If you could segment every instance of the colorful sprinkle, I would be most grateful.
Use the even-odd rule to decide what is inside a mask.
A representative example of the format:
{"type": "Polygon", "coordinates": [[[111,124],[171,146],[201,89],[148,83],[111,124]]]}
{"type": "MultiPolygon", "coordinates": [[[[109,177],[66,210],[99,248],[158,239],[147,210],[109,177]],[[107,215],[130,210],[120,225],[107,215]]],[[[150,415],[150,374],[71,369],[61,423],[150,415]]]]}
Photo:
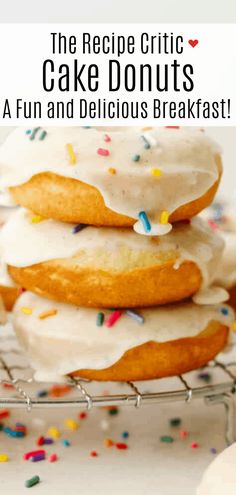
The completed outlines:
{"type": "Polygon", "coordinates": [[[65,419],[64,423],[66,427],[67,428],[73,431],[76,431],[79,427],[79,426],[78,422],[73,419],[69,418],[65,419]]]}
{"type": "Polygon", "coordinates": [[[39,446],[40,446],[44,445],[45,441],[45,440],[44,436],[40,436],[36,441],[36,445],[39,446]]]}
{"type": "Polygon", "coordinates": [[[36,475],[31,478],[25,481],[24,485],[26,486],[24,487],[30,488],[35,485],[39,483],[40,481],[40,477],[37,475],[36,475]]]}
{"type": "Polygon", "coordinates": [[[113,446],[114,446],[114,442],[109,438],[105,439],[103,442],[104,446],[109,448],[113,446]]]}
{"type": "Polygon", "coordinates": [[[7,454],[2,453],[1,455],[0,453],[0,462],[8,462],[9,458],[7,454]]]}
{"type": "Polygon", "coordinates": [[[97,315],[96,321],[96,325],[99,327],[101,327],[103,325],[104,319],[104,314],[103,312],[99,312],[97,315]]]}
{"type": "Polygon", "coordinates": [[[32,130],[34,131],[31,131],[30,136],[30,140],[34,140],[36,136],[36,135],[38,132],[40,128],[41,127],[37,127],[32,130]]]}
{"type": "Polygon", "coordinates": [[[181,430],[179,433],[180,438],[183,439],[187,437],[188,436],[188,432],[187,431],[181,430]]]}
{"type": "Polygon", "coordinates": [[[140,324],[143,324],[145,320],[144,317],[137,312],[129,309],[124,312],[130,317],[140,324]]]}
{"type": "Polygon", "coordinates": [[[178,129],[181,127],[177,126],[165,126],[166,128],[173,129],[178,129]]]}
{"type": "Polygon", "coordinates": [[[144,141],[144,148],[146,149],[150,149],[151,147],[150,143],[148,141],[145,136],[141,135],[143,136],[141,136],[143,141],[144,141]]]}
{"type": "Polygon", "coordinates": [[[133,155],[132,159],[134,162],[138,162],[140,159],[140,155],[138,154],[134,154],[136,155],[133,155]]]}
{"type": "Polygon", "coordinates": [[[162,175],[162,171],[160,169],[156,168],[152,168],[151,171],[151,175],[153,175],[155,177],[160,177],[162,175]]]}
{"type": "Polygon", "coordinates": [[[37,215],[31,218],[31,223],[34,224],[40,223],[43,219],[43,217],[39,215],[37,215]]]}
{"type": "Polygon", "coordinates": [[[27,129],[29,130],[26,130],[25,134],[28,135],[30,135],[32,131],[30,130],[32,129],[27,129]]]}
{"type": "Polygon", "coordinates": [[[87,413],[85,412],[80,412],[79,416],[80,420],[81,418],[82,420],[87,418],[87,413]]]}
{"type": "Polygon", "coordinates": [[[72,387],[70,385],[66,384],[61,385],[57,384],[58,385],[53,385],[49,390],[48,392],[51,397],[62,397],[68,393],[70,392],[72,387]]]}
{"type": "Polygon", "coordinates": [[[169,420],[170,426],[175,427],[180,426],[182,422],[181,418],[175,417],[177,418],[172,418],[169,420]]]}
{"type": "Polygon", "coordinates": [[[210,373],[208,372],[200,372],[197,377],[202,380],[206,383],[210,383],[212,381],[212,377],[210,373]]]}
{"type": "Polygon", "coordinates": [[[74,234],[76,234],[81,231],[86,227],[88,226],[85,224],[80,223],[82,224],[77,224],[77,225],[73,227],[72,232],[74,234]]]}
{"type": "Polygon", "coordinates": [[[112,416],[115,415],[116,415],[120,412],[119,411],[118,407],[114,406],[111,406],[108,411],[108,414],[112,416]]]}
{"type": "Polygon", "coordinates": [[[124,450],[128,449],[128,445],[125,443],[123,443],[119,442],[115,444],[116,448],[120,450],[124,450]]]}
{"type": "Polygon", "coordinates": [[[47,134],[48,133],[44,130],[43,132],[42,130],[41,136],[40,134],[39,140],[42,140],[40,141],[44,140],[47,134]]]}
{"type": "Polygon", "coordinates": [[[50,445],[54,443],[54,440],[52,438],[48,437],[47,437],[45,438],[44,439],[44,444],[46,445],[50,445]]]}
{"type": "Polygon", "coordinates": [[[141,211],[138,215],[139,218],[143,225],[144,229],[144,231],[148,233],[149,232],[151,231],[151,225],[148,218],[147,214],[143,211],[141,211]]]}
{"type": "Polygon", "coordinates": [[[115,168],[110,167],[109,169],[108,167],[108,172],[112,175],[116,175],[117,171],[115,168]]]}
{"type": "Polygon", "coordinates": [[[108,149],[100,148],[97,150],[97,153],[98,155],[106,157],[110,155],[110,153],[108,149]]]}
{"type": "Polygon", "coordinates": [[[54,453],[49,456],[48,461],[52,463],[52,462],[56,462],[58,459],[58,457],[56,453],[54,453]]]}
{"type": "Polygon", "coordinates": [[[20,309],[23,314],[30,315],[32,314],[32,309],[28,307],[21,307],[20,309]]]}
{"type": "Polygon", "coordinates": [[[98,455],[97,451],[94,451],[94,450],[90,452],[90,456],[93,457],[97,457],[98,455]]]}
{"type": "Polygon", "coordinates": [[[30,457],[30,461],[33,462],[39,462],[43,460],[45,460],[45,454],[43,453],[39,454],[37,454],[33,456],[30,457]]]}
{"type": "Polygon", "coordinates": [[[236,331],[236,319],[232,324],[232,330],[235,331],[236,331]]]}
{"type": "Polygon", "coordinates": [[[106,327],[111,328],[119,319],[122,315],[123,313],[124,312],[120,310],[116,310],[114,311],[113,311],[106,321],[105,323],[106,327]]]}
{"type": "Polygon", "coordinates": [[[55,439],[56,439],[60,438],[61,434],[59,430],[55,427],[50,427],[48,430],[48,435],[55,439]]]}
{"type": "Polygon", "coordinates": [[[8,410],[3,410],[1,411],[0,409],[0,419],[2,419],[10,416],[10,411],[8,410]]]}
{"type": "Polygon", "coordinates": [[[123,437],[121,438],[128,438],[129,436],[129,432],[128,431],[124,431],[121,436],[123,437]]]}
{"type": "Polygon", "coordinates": [[[213,454],[217,454],[217,449],[213,447],[213,448],[210,449],[210,452],[213,454]]]}
{"type": "Polygon", "coordinates": [[[104,141],[106,142],[110,142],[111,140],[110,136],[106,134],[104,136],[104,141]]]}
{"type": "Polygon", "coordinates": [[[37,397],[42,398],[47,396],[48,395],[48,391],[46,390],[39,390],[37,393],[37,397]]]}
{"type": "Polygon", "coordinates": [[[59,312],[55,309],[52,309],[41,313],[38,318],[42,320],[52,316],[54,316],[59,312]]]}
{"type": "Polygon", "coordinates": [[[193,442],[191,445],[192,450],[193,449],[195,449],[199,448],[199,444],[197,442],[193,442]]]}
{"type": "Polygon", "coordinates": [[[25,460],[29,460],[31,457],[36,456],[42,454],[46,454],[45,450],[41,450],[43,449],[39,450],[33,451],[26,452],[28,453],[23,454],[23,459],[25,460]]]}
{"type": "Polygon", "coordinates": [[[169,216],[169,212],[165,210],[164,209],[161,213],[160,218],[160,222],[163,226],[164,225],[168,224],[169,216]]]}
{"type": "Polygon", "coordinates": [[[72,165],[76,164],[76,156],[74,152],[73,148],[71,144],[66,144],[66,147],[69,155],[70,161],[68,162],[72,165]]]}
{"type": "Polygon", "coordinates": [[[220,310],[222,314],[226,316],[227,315],[229,314],[229,309],[225,307],[222,307],[220,310]]]}
{"type": "Polygon", "coordinates": [[[160,437],[160,441],[163,443],[172,443],[174,442],[174,438],[172,436],[166,435],[164,435],[160,437]]]}
{"type": "Polygon", "coordinates": [[[61,442],[64,447],[69,447],[70,446],[70,442],[66,439],[62,439],[61,442]]]}

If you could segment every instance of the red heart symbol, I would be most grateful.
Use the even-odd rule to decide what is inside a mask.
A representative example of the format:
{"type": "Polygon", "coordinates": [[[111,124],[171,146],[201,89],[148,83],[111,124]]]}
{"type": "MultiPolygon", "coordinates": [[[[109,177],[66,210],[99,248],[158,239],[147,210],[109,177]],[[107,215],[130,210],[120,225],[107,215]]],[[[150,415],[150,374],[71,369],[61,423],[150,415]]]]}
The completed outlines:
{"type": "Polygon", "coordinates": [[[197,39],[193,40],[191,39],[187,42],[191,45],[190,46],[194,48],[198,43],[199,41],[197,39]]]}

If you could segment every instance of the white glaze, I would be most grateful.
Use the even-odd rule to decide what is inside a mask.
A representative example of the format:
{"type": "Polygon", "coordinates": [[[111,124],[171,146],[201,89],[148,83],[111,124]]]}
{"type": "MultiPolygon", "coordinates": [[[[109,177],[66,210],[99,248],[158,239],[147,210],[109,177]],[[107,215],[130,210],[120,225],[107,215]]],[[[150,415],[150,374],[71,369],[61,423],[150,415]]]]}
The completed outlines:
{"type": "Polygon", "coordinates": [[[236,471],[235,467],[236,463],[236,442],[234,444],[226,448],[223,452],[218,455],[206,470],[204,474],[196,495],[235,495],[236,491],[236,471]]]}
{"type": "MultiPolygon", "coordinates": [[[[34,175],[48,171],[67,177],[73,178],[94,186],[100,191],[107,206],[114,211],[138,219],[138,213],[143,210],[148,214],[153,230],[152,235],[164,234],[166,229],[159,225],[161,211],[166,210],[170,213],[182,205],[200,197],[211,187],[218,177],[218,172],[214,154],[220,153],[215,144],[198,129],[185,127],[177,129],[171,129],[155,127],[147,131],[137,127],[125,128],[96,128],[86,129],[79,127],[45,127],[47,134],[44,140],[39,140],[41,129],[32,142],[26,132],[26,128],[21,127],[13,131],[0,148],[0,190],[7,191],[8,187],[21,184],[28,181],[34,175]],[[76,164],[71,166],[66,144],[72,145],[76,158],[76,164]],[[99,148],[109,149],[110,155],[105,157],[97,154],[99,148]],[[161,177],[153,177],[150,170],[154,168],[159,168],[162,173],[161,177]],[[144,149],[143,135],[151,145],[150,149],[144,149]],[[116,168],[115,176],[107,172],[109,168],[116,168]],[[140,159],[137,163],[131,158],[135,155],[140,155],[140,159]],[[106,134],[111,138],[110,142],[103,141],[106,134]]],[[[135,228],[140,233],[145,233],[140,223],[135,228]]],[[[6,202],[2,193],[2,200],[6,202]]]]}
{"type": "MultiPolygon", "coordinates": [[[[130,229],[88,227],[76,234],[72,233],[74,225],[50,220],[45,220],[34,224],[28,211],[22,208],[17,211],[2,228],[0,235],[0,245],[3,261],[12,266],[21,267],[33,265],[42,262],[55,259],[72,257],[82,252],[91,253],[87,263],[99,267],[103,260],[101,253],[108,253],[110,266],[119,271],[118,256],[119,250],[125,247],[132,252],[135,251],[143,253],[143,260],[146,252],[154,254],[172,252],[177,261],[175,265],[176,270],[184,260],[192,260],[198,265],[202,275],[202,288],[208,287],[214,280],[216,268],[220,261],[223,248],[223,241],[203,222],[197,218],[193,219],[190,224],[177,224],[168,235],[158,238],[152,238],[138,235],[130,229]]],[[[143,263],[142,256],[139,263],[143,263]]]]}
{"type": "MultiPolygon", "coordinates": [[[[17,334],[30,359],[32,365],[37,371],[37,376],[39,380],[49,376],[63,375],[76,370],[84,368],[102,369],[110,366],[122,357],[127,350],[149,341],[160,342],[171,341],[186,337],[193,337],[205,329],[210,321],[214,320],[230,326],[234,318],[233,311],[229,308],[228,316],[222,314],[220,305],[200,307],[192,303],[188,303],[142,310],[137,310],[145,319],[144,323],[140,324],[124,313],[112,328],[107,328],[105,324],[101,327],[96,326],[97,309],[82,308],[45,299],[26,291],[18,299],[14,308],[13,323],[17,334]],[[38,315],[52,309],[57,309],[57,314],[42,320],[38,315]],[[32,309],[32,315],[26,315],[21,310],[22,306],[32,309]]],[[[103,310],[106,319],[111,312],[107,310],[103,310]]]]}

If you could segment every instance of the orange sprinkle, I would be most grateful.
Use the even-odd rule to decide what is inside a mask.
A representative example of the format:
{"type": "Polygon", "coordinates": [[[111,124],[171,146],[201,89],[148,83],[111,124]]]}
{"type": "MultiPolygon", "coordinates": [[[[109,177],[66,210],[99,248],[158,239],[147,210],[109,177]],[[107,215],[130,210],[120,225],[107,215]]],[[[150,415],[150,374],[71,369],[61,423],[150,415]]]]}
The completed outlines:
{"type": "Polygon", "coordinates": [[[235,331],[236,331],[236,319],[232,324],[232,330],[235,331]]]}
{"type": "Polygon", "coordinates": [[[48,318],[48,317],[56,315],[58,311],[56,309],[52,309],[41,313],[38,318],[42,320],[48,318]]]}
{"type": "Polygon", "coordinates": [[[107,448],[114,446],[114,442],[109,438],[105,439],[104,439],[103,443],[105,447],[109,447],[107,448]]]}
{"type": "Polygon", "coordinates": [[[108,170],[109,173],[113,175],[116,175],[116,171],[117,172],[115,168],[110,167],[108,170]]]}
{"type": "Polygon", "coordinates": [[[66,144],[67,152],[68,150],[70,160],[70,164],[72,165],[76,164],[76,156],[74,152],[73,148],[71,144],[66,144]]]}

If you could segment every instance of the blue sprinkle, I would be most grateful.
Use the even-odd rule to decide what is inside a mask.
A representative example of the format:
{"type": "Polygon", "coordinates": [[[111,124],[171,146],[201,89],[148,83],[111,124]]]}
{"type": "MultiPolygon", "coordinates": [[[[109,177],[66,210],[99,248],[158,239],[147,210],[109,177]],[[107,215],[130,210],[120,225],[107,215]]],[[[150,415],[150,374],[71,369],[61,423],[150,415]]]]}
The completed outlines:
{"type": "Polygon", "coordinates": [[[34,140],[38,131],[39,131],[40,127],[37,127],[32,130],[34,131],[32,131],[30,136],[30,140],[34,140]]]}
{"type": "Polygon", "coordinates": [[[150,143],[148,141],[145,136],[141,135],[143,136],[141,136],[144,142],[144,148],[146,149],[150,149],[151,147],[150,143]]]}
{"type": "Polygon", "coordinates": [[[221,310],[220,310],[223,315],[228,315],[229,313],[229,312],[228,308],[224,307],[222,307],[221,310]]]}
{"type": "Polygon", "coordinates": [[[212,454],[217,454],[217,450],[215,448],[211,448],[210,451],[212,454]]]}
{"type": "Polygon", "coordinates": [[[70,446],[70,442],[66,439],[62,439],[62,445],[65,447],[69,447],[70,446]]]}
{"type": "Polygon", "coordinates": [[[129,432],[128,431],[124,431],[121,436],[123,437],[121,438],[125,438],[124,439],[129,437],[129,432]]]}
{"type": "Polygon", "coordinates": [[[44,443],[45,445],[49,445],[54,443],[54,440],[52,438],[48,437],[47,437],[45,438],[44,439],[44,443]]]}
{"type": "Polygon", "coordinates": [[[126,314],[130,317],[136,321],[140,324],[143,324],[145,320],[144,317],[135,311],[128,309],[127,311],[126,309],[126,314]]]}
{"type": "Polygon", "coordinates": [[[138,154],[134,154],[136,155],[133,155],[132,159],[134,162],[138,162],[140,159],[140,155],[138,154]]]}
{"type": "Polygon", "coordinates": [[[76,225],[74,228],[73,226],[72,233],[75,234],[76,234],[81,231],[86,227],[88,226],[84,224],[80,224],[76,225]]]}
{"type": "Polygon", "coordinates": [[[32,129],[28,129],[26,132],[26,135],[30,135],[32,131],[30,130],[32,129]]]}
{"type": "Polygon", "coordinates": [[[37,397],[42,398],[42,397],[46,397],[48,395],[48,391],[46,390],[39,390],[37,393],[37,397]]]}
{"type": "Polygon", "coordinates": [[[141,211],[138,215],[138,216],[142,223],[144,228],[145,232],[148,232],[147,233],[151,231],[151,225],[147,216],[147,214],[143,211],[141,211]]]}

